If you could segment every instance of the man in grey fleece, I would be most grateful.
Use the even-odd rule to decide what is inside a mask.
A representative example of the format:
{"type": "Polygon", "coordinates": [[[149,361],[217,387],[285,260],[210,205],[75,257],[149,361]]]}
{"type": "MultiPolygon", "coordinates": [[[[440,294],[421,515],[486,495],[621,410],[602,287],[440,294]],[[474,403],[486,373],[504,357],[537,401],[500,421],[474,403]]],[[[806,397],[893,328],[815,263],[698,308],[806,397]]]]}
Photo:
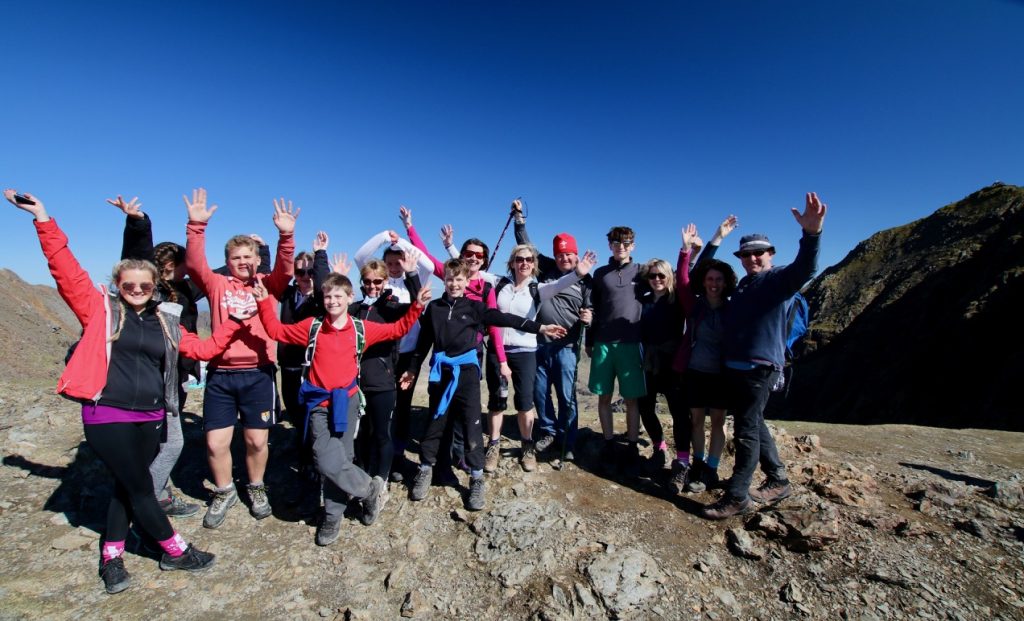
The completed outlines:
{"type": "Polygon", "coordinates": [[[783,367],[786,330],[786,302],[815,274],[820,237],[827,208],[814,193],[808,193],[803,214],[793,207],[792,212],[803,232],[797,257],[791,265],[772,267],[774,247],[765,235],[757,234],[742,237],[737,255],[747,275],[738,283],[725,318],[723,350],[726,382],[733,400],[729,409],[734,418],[735,465],[732,477],[726,486],[726,494],[717,502],[703,508],[703,517],[710,519],[721,519],[752,511],[752,501],[764,504],[773,504],[789,496],[791,488],[782,462],[764,420],[763,413],[770,391],[783,367]],[[759,463],[766,476],[764,483],[756,490],[749,489],[754,471],[759,463]]]}
{"type": "MultiPolygon", "coordinates": [[[[559,448],[561,460],[572,461],[578,423],[575,385],[579,358],[579,345],[582,332],[591,319],[590,298],[592,278],[588,275],[576,283],[540,305],[536,319],[539,323],[560,325],[568,330],[567,336],[554,340],[544,335],[538,335],[537,364],[534,398],[538,418],[536,427],[539,437],[534,445],[540,454],[554,445],[559,448]],[[555,400],[550,393],[553,385],[558,405],[556,415],[555,400]]],[[[579,260],[576,239],[567,233],[560,233],[553,239],[553,258],[539,254],[540,282],[553,282],[576,268],[579,260]]],[[[512,204],[515,226],[515,236],[518,244],[531,244],[526,228],[521,202],[517,199],[512,204]]]]}

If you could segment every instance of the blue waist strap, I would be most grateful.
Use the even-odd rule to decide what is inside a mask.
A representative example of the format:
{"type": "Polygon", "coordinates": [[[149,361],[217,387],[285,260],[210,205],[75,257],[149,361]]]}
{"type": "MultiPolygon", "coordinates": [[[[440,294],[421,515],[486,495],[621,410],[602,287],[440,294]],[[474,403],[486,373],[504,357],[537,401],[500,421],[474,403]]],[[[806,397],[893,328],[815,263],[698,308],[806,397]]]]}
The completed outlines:
{"type": "Polygon", "coordinates": [[[428,377],[429,383],[439,383],[441,379],[442,365],[452,367],[452,379],[442,395],[438,408],[433,417],[435,419],[439,418],[445,414],[457,387],[460,374],[460,367],[464,364],[472,364],[479,369],[479,363],[477,352],[474,348],[456,357],[450,357],[442,352],[435,353],[433,362],[428,377]]]}
{"type": "Polygon", "coordinates": [[[310,411],[324,401],[329,400],[328,410],[330,426],[333,432],[342,433],[347,432],[347,419],[349,399],[349,391],[356,387],[357,381],[355,378],[349,386],[333,389],[329,391],[304,380],[299,389],[298,400],[305,407],[306,415],[304,430],[304,439],[308,432],[310,411]]]}

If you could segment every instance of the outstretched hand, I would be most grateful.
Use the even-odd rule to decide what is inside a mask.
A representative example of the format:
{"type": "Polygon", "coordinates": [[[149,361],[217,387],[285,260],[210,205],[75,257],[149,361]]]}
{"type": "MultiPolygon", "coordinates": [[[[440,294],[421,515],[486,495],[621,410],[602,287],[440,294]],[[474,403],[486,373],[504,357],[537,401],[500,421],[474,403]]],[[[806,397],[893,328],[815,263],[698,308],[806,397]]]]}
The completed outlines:
{"type": "Polygon", "coordinates": [[[141,219],[145,217],[141,209],[142,205],[139,201],[138,197],[134,197],[130,202],[126,203],[121,195],[118,195],[116,199],[106,199],[107,203],[119,208],[126,216],[136,219],[141,219]]]}
{"type": "Polygon", "coordinates": [[[567,333],[566,328],[553,324],[545,324],[540,328],[540,333],[552,339],[558,339],[564,337],[567,333]]]}
{"type": "Polygon", "coordinates": [[[406,229],[412,228],[412,215],[411,211],[406,207],[403,204],[400,208],[400,219],[406,229]]]}
{"type": "Polygon", "coordinates": [[[719,226],[716,231],[716,237],[720,241],[729,235],[738,225],[738,218],[734,215],[730,214],[719,226]]]}
{"type": "Polygon", "coordinates": [[[694,223],[690,223],[681,230],[682,248],[685,252],[691,251],[695,241],[698,237],[697,228],[694,223]]]}
{"type": "Polygon", "coordinates": [[[43,204],[35,195],[25,192],[20,193],[13,189],[5,189],[3,192],[4,197],[15,206],[33,215],[38,222],[44,222],[50,220],[43,204]],[[21,196],[31,201],[31,204],[16,200],[16,196],[21,196]]]}
{"type": "Polygon", "coordinates": [[[203,188],[198,188],[193,190],[191,202],[187,196],[183,194],[183,199],[186,204],[189,222],[190,221],[207,223],[217,208],[216,204],[207,209],[207,191],[203,188]]]}
{"type": "Polygon", "coordinates": [[[445,248],[452,246],[453,244],[454,231],[452,225],[446,224],[441,227],[440,236],[442,241],[445,248]]]}
{"type": "Polygon", "coordinates": [[[345,275],[349,272],[351,265],[349,262],[347,253],[341,252],[343,253],[336,253],[333,257],[331,265],[332,272],[345,275]]]}
{"type": "Polygon", "coordinates": [[[411,387],[413,382],[417,376],[409,371],[404,371],[399,380],[399,385],[402,390],[407,390],[411,387]]]}
{"type": "Polygon", "coordinates": [[[422,253],[414,247],[411,247],[403,251],[402,258],[400,262],[404,271],[407,273],[413,273],[417,272],[418,264],[422,253]]]}
{"type": "Polygon", "coordinates": [[[587,275],[597,262],[598,258],[595,252],[591,250],[587,250],[579,260],[576,267],[576,272],[581,278],[587,275]]]}
{"type": "MultiPolygon", "coordinates": [[[[269,290],[263,285],[262,280],[256,280],[252,286],[253,296],[256,300],[258,302],[269,297],[269,290]]],[[[228,292],[225,295],[225,300],[228,301],[228,292]]],[[[228,307],[230,312],[231,307],[230,304],[228,307]]]]}
{"type": "Polygon", "coordinates": [[[329,244],[329,239],[327,233],[323,231],[318,231],[318,232],[312,243],[312,247],[315,252],[323,250],[326,250],[329,244]]]}
{"type": "Polygon", "coordinates": [[[292,200],[287,201],[283,198],[273,200],[275,212],[273,218],[274,224],[278,229],[280,234],[289,234],[294,233],[295,223],[300,212],[300,208],[293,208],[292,200]]]}
{"type": "Polygon", "coordinates": [[[429,285],[421,288],[418,292],[417,296],[417,300],[421,306],[426,306],[432,298],[432,292],[429,285]]]}
{"type": "Polygon", "coordinates": [[[522,200],[519,198],[512,200],[511,207],[511,212],[515,215],[521,216],[523,213],[523,207],[522,200]]]}
{"type": "Polygon", "coordinates": [[[814,234],[820,234],[823,228],[823,223],[827,210],[827,205],[820,201],[816,193],[812,192],[806,194],[805,208],[802,214],[795,208],[791,208],[794,217],[803,230],[807,233],[814,234]]]}
{"type": "Polygon", "coordinates": [[[391,245],[394,246],[399,243],[399,236],[397,232],[393,230],[389,230],[385,233],[387,233],[391,245]]]}

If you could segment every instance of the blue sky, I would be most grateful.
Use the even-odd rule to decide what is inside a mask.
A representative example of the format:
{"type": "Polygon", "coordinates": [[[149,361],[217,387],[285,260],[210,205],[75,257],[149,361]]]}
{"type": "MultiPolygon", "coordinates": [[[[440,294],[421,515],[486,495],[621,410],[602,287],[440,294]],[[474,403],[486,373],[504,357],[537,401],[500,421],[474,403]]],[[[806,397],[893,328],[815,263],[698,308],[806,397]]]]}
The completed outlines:
{"type": "MultiPolygon", "coordinates": [[[[301,207],[297,245],[306,249],[318,228],[331,234],[331,251],[354,251],[368,236],[387,228],[399,228],[398,205],[411,207],[418,230],[441,252],[436,232],[442,223],[454,222],[458,240],[475,235],[494,245],[515,196],[528,202],[530,234],[545,253],[555,232],[567,231],[606,258],[605,231],[618,224],[637,230],[637,258],[675,257],[681,225],[695,221],[706,240],[725,214],[738,214],[742,226],[725,244],[731,252],[742,233],[767,232],[779,249],[778,263],[792,259],[800,232],[788,211],[813,189],[829,204],[820,267],[831,265],[875,231],[915,220],[998,179],[1024,185],[1024,86],[1020,70],[1024,4],[1005,0],[821,2],[174,2],[40,2],[2,2],[7,34],[0,41],[0,65],[7,86],[0,119],[7,147],[0,152],[0,185],[37,193],[70,236],[72,248],[98,281],[117,259],[123,218],[104,198],[139,195],[155,223],[156,239],[184,242],[185,211],[180,196],[201,184],[220,207],[209,228],[211,263],[229,235],[254,232],[273,240],[272,198],[284,195],[301,207]]],[[[7,233],[0,263],[33,283],[51,283],[27,216],[7,205],[0,221],[7,233]]]]}

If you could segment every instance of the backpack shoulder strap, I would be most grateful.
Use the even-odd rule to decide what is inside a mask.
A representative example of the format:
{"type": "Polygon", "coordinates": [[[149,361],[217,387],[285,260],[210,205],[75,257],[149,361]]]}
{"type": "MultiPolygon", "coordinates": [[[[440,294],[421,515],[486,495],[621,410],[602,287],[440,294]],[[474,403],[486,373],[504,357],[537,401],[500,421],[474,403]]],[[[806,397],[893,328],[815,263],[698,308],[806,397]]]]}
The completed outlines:
{"type": "Polygon", "coordinates": [[[358,318],[350,316],[356,331],[356,356],[357,364],[361,362],[361,357],[365,348],[365,328],[364,321],[358,318]]]}
{"type": "Polygon", "coordinates": [[[317,339],[324,319],[323,317],[315,317],[310,326],[307,345],[305,352],[302,373],[303,380],[307,380],[313,357],[315,352],[317,339]]]}
{"type": "Polygon", "coordinates": [[[532,280],[528,285],[530,293],[535,305],[539,308],[541,304],[541,298],[539,292],[539,284],[536,280],[532,280]]]}

